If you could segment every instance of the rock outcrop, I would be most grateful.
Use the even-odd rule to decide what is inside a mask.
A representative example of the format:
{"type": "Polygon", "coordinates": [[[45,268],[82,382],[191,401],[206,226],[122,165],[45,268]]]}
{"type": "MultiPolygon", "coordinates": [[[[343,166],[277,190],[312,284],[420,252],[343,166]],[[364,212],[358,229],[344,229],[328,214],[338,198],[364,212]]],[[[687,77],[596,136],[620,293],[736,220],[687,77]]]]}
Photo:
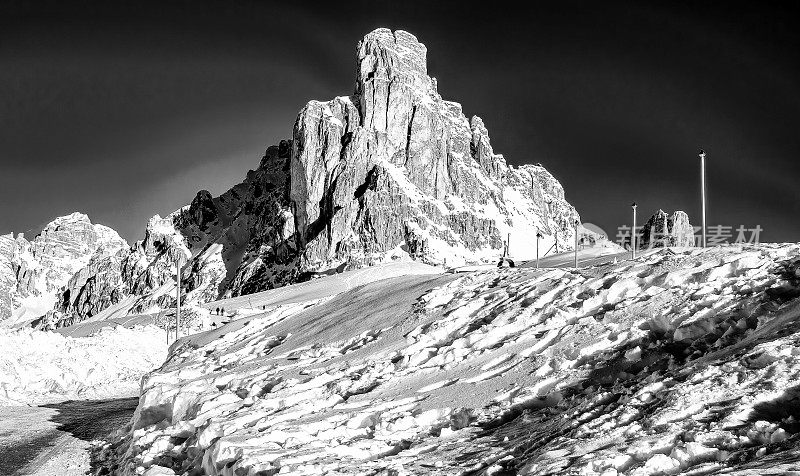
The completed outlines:
{"type": "Polygon", "coordinates": [[[62,290],[74,277],[76,273],[94,276],[102,276],[99,269],[91,270],[92,263],[100,262],[128,248],[127,243],[113,230],[103,225],[93,224],[85,214],[75,213],[56,219],[46,225],[40,234],[29,242],[21,233],[15,237],[11,234],[0,237],[0,325],[13,325],[31,320],[43,315],[57,303],[62,290]]]}
{"type": "Polygon", "coordinates": [[[18,251],[16,241],[11,233],[6,235],[0,235],[0,323],[10,317],[12,312],[19,304],[17,290],[17,270],[20,263],[16,257],[18,251]]]}
{"type": "Polygon", "coordinates": [[[157,215],[149,220],[143,238],[125,251],[93,261],[74,276],[60,293],[57,305],[36,325],[48,328],[64,326],[97,316],[100,312],[112,306],[124,306],[123,313],[145,313],[175,306],[176,252],[186,257],[182,262],[182,301],[187,304],[208,302],[227,292],[247,293],[279,286],[297,279],[298,271],[294,263],[294,225],[287,207],[286,189],[288,160],[291,149],[290,141],[284,141],[279,145],[268,148],[257,170],[248,172],[245,180],[218,197],[212,197],[208,191],[200,191],[189,205],[163,218],[157,215]]]}
{"type": "Polygon", "coordinates": [[[326,102],[312,101],[300,112],[294,130],[289,196],[296,229],[301,270],[316,271],[342,266],[363,266],[386,259],[386,255],[397,249],[431,263],[457,262],[495,258],[510,234],[512,254],[525,255],[539,229],[567,250],[573,232],[571,224],[578,214],[565,200],[560,184],[540,166],[509,167],[502,155],[494,153],[484,122],[477,115],[468,120],[458,103],[444,100],[437,91],[437,81],[427,75],[426,48],[407,32],[378,29],[367,35],[357,48],[358,73],[354,95],[326,102]]]}
{"type": "Polygon", "coordinates": [[[427,48],[408,32],[379,29],[367,34],[356,49],[357,70],[354,93],[325,102],[311,100],[298,114],[291,138],[268,148],[257,169],[248,172],[244,181],[216,198],[204,189],[185,207],[163,218],[156,216],[148,224],[145,237],[129,250],[91,260],[60,291],[57,307],[46,320],[49,326],[81,321],[125,300],[127,312],[145,312],[174,305],[175,266],[171,253],[179,249],[190,258],[183,268],[181,285],[189,302],[206,302],[221,296],[239,295],[290,284],[320,273],[334,272],[399,259],[416,259],[433,265],[496,261],[510,239],[509,255],[523,259],[535,256],[536,232],[545,235],[539,246],[563,251],[571,248],[577,211],[566,201],[561,184],[541,165],[509,166],[503,156],[494,152],[486,126],[477,115],[467,119],[460,104],[441,98],[436,80],[427,74],[427,48]]]}
{"type": "Polygon", "coordinates": [[[643,227],[642,232],[640,246],[642,248],[671,247],[675,246],[688,247],[694,246],[694,231],[685,212],[681,211],[676,211],[671,215],[668,216],[664,211],[659,209],[646,223],[643,227]]]}

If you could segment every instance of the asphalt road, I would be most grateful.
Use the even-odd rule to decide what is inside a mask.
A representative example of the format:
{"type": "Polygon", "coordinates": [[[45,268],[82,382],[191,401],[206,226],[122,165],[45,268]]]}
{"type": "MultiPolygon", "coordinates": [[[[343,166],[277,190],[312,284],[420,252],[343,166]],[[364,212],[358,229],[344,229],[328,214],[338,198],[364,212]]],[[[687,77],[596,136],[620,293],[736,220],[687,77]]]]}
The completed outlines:
{"type": "Polygon", "coordinates": [[[0,475],[7,476],[84,476],[91,468],[89,451],[91,441],[102,439],[109,433],[128,423],[138,403],[138,397],[108,400],[71,401],[37,407],[20,406],[0,407],[0,475]]]}

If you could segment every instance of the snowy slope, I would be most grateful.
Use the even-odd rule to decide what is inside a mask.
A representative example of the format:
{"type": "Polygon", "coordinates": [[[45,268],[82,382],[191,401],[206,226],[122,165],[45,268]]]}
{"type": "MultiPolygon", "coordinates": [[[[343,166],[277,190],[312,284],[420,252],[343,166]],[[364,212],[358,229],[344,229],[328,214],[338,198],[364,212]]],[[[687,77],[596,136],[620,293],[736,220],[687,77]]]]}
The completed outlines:
{"type": "Polygon", "coordinates": [[[279,288],[205,303],[201,306],[209,310],[219,308],[230,310],[255,309],[290,303],[297,303],[316,300],[331,297],[359,286],[386,279],[410,275],[434,275],[444,273],[444,269],[409,260],[407,261],[393,262],[322,276],[309,281],[279,288]]]}
{"type": "Polygon", "coordinates": [[[704,474],[728,468],[762,474],[761,468],[790,468],[796,456],[799,411],[795,400],[800,374],[800,245],[764,245],[707,249],[670,249],[654,251],[646,256],[587,269],[505,269],[461,275],[409,276],[368,284],[323,302],[289,303],[173,345],[167,364],[144,378],[139,407],[125,436],[109,452],[128,474],[162,474],[253,475],[276,474],[479,474],[704,474]]]}

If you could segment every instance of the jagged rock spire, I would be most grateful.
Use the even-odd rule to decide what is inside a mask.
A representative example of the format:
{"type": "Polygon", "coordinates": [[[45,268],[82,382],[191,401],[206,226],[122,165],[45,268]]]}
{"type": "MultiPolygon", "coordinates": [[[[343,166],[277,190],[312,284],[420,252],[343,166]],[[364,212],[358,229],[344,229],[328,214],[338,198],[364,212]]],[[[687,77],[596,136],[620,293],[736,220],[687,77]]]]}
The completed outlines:
{"type": "Polygon", "coordinates": [[[484,122],[477,116],[468,121],[459,103],[443,100],[436,90],[436,81],[427,75],[427,48],[409,33],[381,28],[367,34],[357,47],[357,72],[355,93],[351,98],[340,97],[325,103],[312,100],[301,112],[295,124],[290,172],[290,198],[299,249],[304,249],[303,260],[311,267],[323,267],[335,262],[369,261],[400,245],[425,252],[414,254],[430,256],[454,246],[469,250],[500,250],[508,227],[542,231],[549,235],[562,234],[564,244],[572,232],[566,225],[578,214],[563,199],[563,188],[547,173],[540,173],[537,166],[524,172],[508,167],[502,155],[494,153],[484,122]],[[522,187],[512,195],[534,201],[523,206],[508,207],[503,196],[507,188],[522,187]],[[512,218],[511,207],[527,217],[512,218]]]}
{"type": "Polygon", "coordinates": [[[412,110],[411,106],[422,96],[435,92],[432,79],[427,75],[427,48],[413,35],[400,29],[395,32],[382,28],[367,34],[359,44],[357,51],[358,71],[355,93],[362,119],[361,126],[381,132],[389,132],[391,142],[401,143],[403,138],[395,135],[406,131],[412,110]]]}
{"type": "Polygon", "coordinates": [[[693,229],[689,221],[688,215],[682,211],[675,211],[672,215],[668,215],[663,210],[659,209],[643,226],[642,233],[641,248],[667,247],[678,246],[684,247],[689,246],[694,246],[694,240],[693,229]]]}

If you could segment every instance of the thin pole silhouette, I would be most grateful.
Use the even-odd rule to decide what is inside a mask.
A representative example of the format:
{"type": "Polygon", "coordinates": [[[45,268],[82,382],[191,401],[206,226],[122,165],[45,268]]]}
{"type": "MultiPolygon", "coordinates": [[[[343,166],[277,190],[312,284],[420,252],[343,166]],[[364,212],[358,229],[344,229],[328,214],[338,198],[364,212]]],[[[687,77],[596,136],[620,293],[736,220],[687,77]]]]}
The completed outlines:
{"type": "Polygon", "coordinates": [[[578,269],[578,227],[579,221],[576,219],[574,223],[575,227],[575,232],[574,257],[574,267],[578,269]]]}
{"type": "Polygon", "coordinates": [[[636,259],[636,247],[637,243],[636,224],[636,220],[637,206],[636,202],[632,202],[633,218],[633,223],[631,233],[632,236],[631,241],[631,245],[632,259],[636,259]]]}
{"type": "Polygon", "coordinates": [[[542,237],[541,233],[537,231],[536,238],[536,269],[539,269],[539,241],[542,237]]]}
{"type": "Polygon", "coordinates": [[[176,341],[179,337],[179,330],[181,307],[181,256],[179,253],[176,258],[177,275],[176,286],[176,295],[177,299],[176,314],[176,341]]]}
{"type": "Polygon", "coordinates": [[[706,226],[706,166],[705,159],[706,155],[703,149],[701,147],[699,154],[701,161],[701,190],[702,212],[702,246],[704,249],[707,245],[706,226]]]}

